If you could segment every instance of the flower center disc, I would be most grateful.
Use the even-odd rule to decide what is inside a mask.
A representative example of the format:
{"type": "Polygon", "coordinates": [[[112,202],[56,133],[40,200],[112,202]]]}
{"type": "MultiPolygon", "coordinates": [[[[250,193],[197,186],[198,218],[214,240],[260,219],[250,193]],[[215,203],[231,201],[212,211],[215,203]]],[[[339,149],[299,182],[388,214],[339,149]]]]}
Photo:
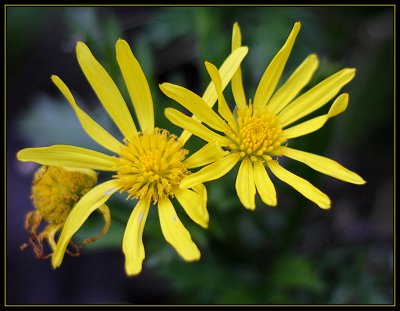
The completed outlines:
{"type": "Polygon", "coordinates": [[[94,187],[97,178],[82,173],[78,171],[68,171],[61,168],[50,166],[43,166],[35,173],[32,186],[32,193],[31,197],[35,207],[47,222],[54,224],[59,224],[64,223],[71,209],[81,197],[94,187]]]}
{"type": "Polygon", "coordinates": [[[167,130],[155,128],[153,132],[141,133],[134,135],[130,141],[126,140],[125,145],[121,151],[116,166],[117,175],[112,176],[120,183],[121,188],[121,192],[128,192],[128,198],[132,197],[137,199],[148,198],[155,203],[164,197],[173,195],[174,190],[178,187],[181,180],[189,173],[186,166],[183,162],[188,151],[182,148],[183,144],[177,140],[177,136],[170,134],[167,130]]]}
{"type": "Polygon", "coordinates": [[[274,115],[270,113],[265,109],[258,111],[250,104],[248,107],[237,111],[237,128],[229,135],[233,143],[230,147],[233,151],[239,152],[241,157],[249,156],[250,158],[255,160],[255,157],[261,157],[268,161],[277,149],[286,140],[280,136],[282,130],[274,115]]]}

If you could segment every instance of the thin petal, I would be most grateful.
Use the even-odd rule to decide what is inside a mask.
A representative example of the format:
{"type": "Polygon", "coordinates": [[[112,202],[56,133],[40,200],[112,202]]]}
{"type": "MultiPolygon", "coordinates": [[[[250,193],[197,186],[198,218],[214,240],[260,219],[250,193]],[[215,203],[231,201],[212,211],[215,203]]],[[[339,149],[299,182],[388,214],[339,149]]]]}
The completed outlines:
{"type": "Polygon", "coordinates": [[[272,97],[268,104],[268,108],[271,113],[277,114],[292,101],[303,88],[305,86],[308,84],[317,68],[319,63],[318,58],[315,54],[311,54],[301,64],[289,78],[277,91],[272,97]]]}
{"type": "MultiPolygon", "coordinates": [[[[226,137],[222,136],[206,127],[194,118],[189,117],[177,110],[173,108],[166,108],[164,113],[167,119],[172,123],[180,127],[201,138],[206,141],[213,141],[217,142],[222,146],[229,146],[231,143],[226,137]]],[[[179,139],[182,140],[182,137],[179,139]]]]}
{"type": "Polygon", "coordinates": [[[131,115],[119,90],[112,79],[103,67],[95,58],[87,46],[82,42],[78,42],[76,48],[77,58],[82,70],[102,104],[121,132],[128,139],[137,132],[131,115]]]}
{"type": "Polygon", "coordinates": [[[255,200],[256,188],[254,178],[252,162],[249,158],[245,158],[240,165],[235,185],[238,196],[241,202],[247,209],[254,210],[256,206],[255,205],[255,200]]]}
{"type": "Polygon", "coordinates": [[[219,73],[218,69],[211,63],[207,62],[204,63],[217,91],[218,97],[218,111],[221,116],[226,120],[231,127],[235,126],[236,122],[228,105],[223,94],[222,82],[219,73]]]}
{"type": "Polygon", "coordinates": [[[95,237],[95,241],[99,239],[107,233],[111,225],[111,213],[109,207],[105,204],[104,204],[99,207],[99,211],[102,215],[104,220],[104,224],[103,228],[98,236],[95,237]]]}
{"type": "Polygon", "coordinates": [[[315,131],[319,129],[326,123],[328,119],[337,115],[345,111],[347,107],[349,98],[348,93],[343,93],[334,101],[327,115],[319,116],[289,128],[282,131],[282,136],[286,138],[286,139],[298,137],[308,134],[315,131]]]}
{"type": "Polygon", "coordinates": [[[167,242],[171,244],[179,254],[181,256],[187,261],[192,261],[200,259],[201,254],[195,243],[192,241],[191,236],[189,232],[183,225],[178,217],[172,204],[168,198],[164,198],[158,202],[158,209],[161,228],[163,234],[167,242]]]}
{"type": "Polygon", "coordinates": [[[288,38],[283,46],[273,59],[265,71],[260,81],[255,94],[254,101],[254,107],[259,108],[263,108],[268,102],[275,88],[278,83],[291,51],[294,44],[296,38],[301,26],[300,22],[296,22],[288,38]]]}
{"type": "MultiPolygon", "coordinates": [[[[236,72],[244,58],[248,52],[248,47],[241,47],[234,50],[225,60],[219,69],[219,73],[221,77],[222,83],[223,90],[231,80],[233,76],[236,72]]],[[[207,104],[209,107],[213,107],[218,97],[214,86],[212,82],[210,82],[203,95],[202,98],[207,104]]]]}
{"type": "Polygon", "coordinates": [[[205,218],[208,224],[209,218],[209,214],[207,208],[207,201],[208,199],[206,187],[202,184],[195,185],[197,186],[192,187],[192,190],[197,193],[200,197],[202,201],[201,209],[201,213],[202,213],[204,220],[205,218]]]}
{"type": "Polygon", "coordinates": [[[205,182],[217,179],[223,176],[229,172],[236,164],[240,158],[240,154],[231,154],[213,163],[206,166],[200,170],[196,172],[191,174],[183,179],[180,184],[180,188],[192,188],[192,187],[205,182]]]}
{"type": "MultiPolygon", "coordinates": [[[[246,99],[242,81],[242,75],[240,66],[239,66],[236,72],[233,76],[231,82],[232,91],[234,98],[235,102],[239,109],[244,109],[246,106],[246,99]]],[[[238,48],[241,47],[241,33],[240,28],[237,22],[235,22],[233,27],[232,36],[232,41],[231,50],[234,51],[238,48]]]]}
{"type": "Polygon", "coordinates": [[[138,203],[133,210],[130,216],[124,233],[123,242],[122,248],[125,255],[125,268],[127,275],[135,275],[140,273],[142,269],[142,263],[145,257],[145,251],[142,239],[143,233],[144,228],[149,211],[150,205],[150,201],[145,199],[141,199],[138,203]]]}
{"type": "Polygon", "coordinates": [[[58,166],[62,166],[93,169],[97,170],[114,171],[115,162],[115,158],[93,150],[74,146],[64,145],[52,145],[54,146],[35,148],[27,148],[22,150],[17,153],[17,157],[20,161],[29,162],[35,162],[43,165],[58,166]]]}
{"type": "Polygon", "coordinates": [[[203,206],[203,201],[200,195],[192,190],[186,189],[179,189],[173,193],[179,202],[182,206],[190,218],[195,222],[204,228],[208,228],[209,217],[208,213],[204,213],[203,206]]]}
{"type": "Polygon", "coordinates": [[[47,238],[49,246],[50,246],[52,250],[53,252],[56,248],[55,234],[62,228],[63,224],[56,224],[58,225],[52,224],[50,224],[45,227],[45,228],[39,235],[39,239],[45,239],[47,238]]]}
{"type": "MultiPolygon", "coordinates": [[[[248,52],[248,47],[239,47],[228,56],[219,69],[219,72],[221,77],[223,88],[224,89],[231,80],[237,69],[248,52]]],[[[213,83],[211,81],[203,94],[202,98],[209,107],[213,107],[217,99],[217,94],[213,83]]],[[[180,138],[184,143],[189,139],[192,134],[188,131],[184,130],[180,136],[180,138]]],[[[197,118],[193,116],[194,120],[197,118]]]]}
{"type": "Polygon", "coordinates": [[[277,206],[277,197],[275,188],[265,168],[263,163],[257,160],[254,164],[254,179],[257,190],[261,198],[264,203],[270,206],[277,206]]]}
{"type": "Polygon", "coordinates": [[[117,60],[132,101],[142,131],[147,129],[154,130],[154,111],[152,98],[149,86],[147,80],[139,63],[133,54],[128,44],[125,40],[119,39],[116,44],[117,60]]]}
{"type": "Polygon", "coordinates": [[[189,169],[206,165],[212,162],[214,162],[222,158],[227,155],[227,151],[225,151],[220,147],[218,143],[214,142],[210,142],[204,146],[192,155],[183,162],[187,165],[189,169]]]}
{"type": "Polygon", "coordinates": [[[174,100],[180,104],[188,110],[194,115],[202,122],[204,122],[215,129],[222,132],[224,131],[226,125],[224,121],[220,118],[218,114],[213,111],[198,95],[187,89],[183,87],[169,83],[164,83],[160,85],[160,88],[164,94],[174,100]]]}
{"type": "Polygon", "coordinates": [[[331,203],[329,197],[314,186],[306,180],[292,173],[285,169],[276,162],[274,161],[269,161],[267,163],[273,174],[281,180],[289,185],[295,189],[307,198],[317,204],[320,208],[325,209],[330,209],[331,203]]]}
{"type": "Polygon", "coordinates": [[[311,113],[321,107],[334,97],[339,92],[341,88],[353,79],[355,75],[355,69],[345,68],[324,80],[303,94],[292,102],[284,109],[280,112],[279,116],[280,124],[284,127],[290,124],[311,113]]]}
{"type": "Polygon", "coordinates": [[[335,161],[325,157],[310,153],[286,147],[282,148],[283,155],[293,159],[301,162],[322,173],[337,179],[347,182],[355,184],[366,184],[365,180],[361,178],[358,174],[347,169],[335,161]]]}
{"type": "Polygon", "coordinates": [[[83,244],[88,244],[94,242],[98,240],[105,235],[108,231],[111,225],[111,214],[109,208],[105,203],[98,208],[98,210],[102,215],[105,223],[101,231],[97,236],[86,239],[83,242],[83,244]]]}
{"type": "Polygon", "coordinates": [[[51,79],[61,92],[68,101],[74,110],[82,126],[88,135],[95,141],[102,146],[114,152],[115,153],[119,153],[122,144],[116,139],[107,131],[95,121],[87,114],[77,105],[73,96],[69,89],[59,77],[55,75],[52,75],[51,79]]]}
{"type": "Polygon", "coordinates": [[[119,186],[116,180],[111,180],[98,185],[81,198],[71,211],[65,223],[55,251],[52,257],[52,264],[55,269],[60,266],[66,249],[72,237],[79,229],[90,215],[94,211],[106,202],[112,194],[119,190],[119,186]]]}

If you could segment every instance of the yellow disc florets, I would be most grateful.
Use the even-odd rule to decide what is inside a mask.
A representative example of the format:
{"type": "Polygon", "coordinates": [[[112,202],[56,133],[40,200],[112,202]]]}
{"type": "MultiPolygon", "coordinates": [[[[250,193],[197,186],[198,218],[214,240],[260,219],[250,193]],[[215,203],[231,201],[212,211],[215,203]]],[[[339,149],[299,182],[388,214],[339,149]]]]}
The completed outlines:
{"type": "Polygon", "coordinates": [[[125,145],[121,151],[116,166],[117,175],[114,176],[121,185],[121,192],[127,192],[129,196],[138,199],[147,198],[151,200],[155,203],[164,197],[169,196],[173,196],[174,190],[178,187],[180,182],[185,176],[189,174],[187,167],[183,162],[188,152],[183,146],[176,136],[171,134],[166,130],[156,128],[153,132],[139,133],[135,135],[129,140],[125,140],[125,145]]]}
{"type": "Polygon", "coordinates": [[[235,127],[231,128],[231,132],[227,135],[233,142],[230,146],[231,150],[239,153],[242,158],[247,157],[254,161],[260,159],[267,161],[271,160],[281,145],[285,140],[281,135],[282,129],[274,114],[270,113],[266,108],[260,110],[254,109],[251,104],[244,109],[237,109],[237,123],[235,127]]]}
{"type": "Polygon", "coordinates": [[[34,175],[31,198],[34,206],[46,222],[57,225],[64,223],[68,215],[70,210],[82,196],[88,192],[96,184],[97,178],[94,174],[83,173],[84,170],[63,168],[47,166],[42,166],[34,175]]]}

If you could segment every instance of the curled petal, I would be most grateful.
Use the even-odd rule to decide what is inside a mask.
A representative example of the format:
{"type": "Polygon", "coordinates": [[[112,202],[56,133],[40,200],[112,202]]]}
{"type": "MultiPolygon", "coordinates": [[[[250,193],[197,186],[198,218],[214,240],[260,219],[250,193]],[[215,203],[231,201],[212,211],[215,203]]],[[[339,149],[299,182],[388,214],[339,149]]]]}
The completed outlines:
{"type": "Polygon", "coordinates": [[[114,193],[119,190],[119,184],[114,180],[110,180],[95,187],[80,199],[71,211],[65,223],[60,237],[58,241],[57,246],[52,257],[52,264],[55,269],[60,266],[67,247],[72,237],[79,229],[94,210],[95,210],[104,204],[110,197],[114,193]]]}

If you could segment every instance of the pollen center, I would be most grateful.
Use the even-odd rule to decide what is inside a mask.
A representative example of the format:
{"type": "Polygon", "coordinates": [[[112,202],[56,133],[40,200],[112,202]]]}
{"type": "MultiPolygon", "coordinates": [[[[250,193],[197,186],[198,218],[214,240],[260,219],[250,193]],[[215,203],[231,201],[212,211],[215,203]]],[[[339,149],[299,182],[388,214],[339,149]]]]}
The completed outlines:
{"type": "Polygon", "coordinates": [[[227,134],[233,142],[230,147],[232,151],[240,153],[241,158],[247,156],[254,160],[260,157],[268,161],[275,155],[278,149],[285,140],[281,135],[282,129],[274,114],[271,113],[265,108],[261,110],[254,109],[251,104],[244,109],[238,109],[237,114],[237,123],[235,128],[231,128],[231,132],[227,134]]]}
{"type": "Polygon", "coordinates": [[[81,197],[94,187],[97,178],[81,172],[69,170],[57,167],[47,166],[43,166],[35,173],[32,186],[32,193],[31,198],[34,205],[44,220],[52,224],[60,224],[64,223],[71,209],[81,197]]]}
{"type": "Polygon", "coordinates": [[[137,199],[148,198],[155,203],[164,197],[173,195],[174,190],[178,187],[180,182],[185,176],[189,174],[187,167],[183,162],[188,152],[180,141],[178,141],[176,136],[171,134],[166,130],[156,128],[154,131],[146,133],[140,133],[125,141],[125,145],[120,152],[120,156],[117,160],[116,170],[118,174],[113,176],[119,183],[121,187],[121,192],[128,192],[129,196],[137,199]]]}

